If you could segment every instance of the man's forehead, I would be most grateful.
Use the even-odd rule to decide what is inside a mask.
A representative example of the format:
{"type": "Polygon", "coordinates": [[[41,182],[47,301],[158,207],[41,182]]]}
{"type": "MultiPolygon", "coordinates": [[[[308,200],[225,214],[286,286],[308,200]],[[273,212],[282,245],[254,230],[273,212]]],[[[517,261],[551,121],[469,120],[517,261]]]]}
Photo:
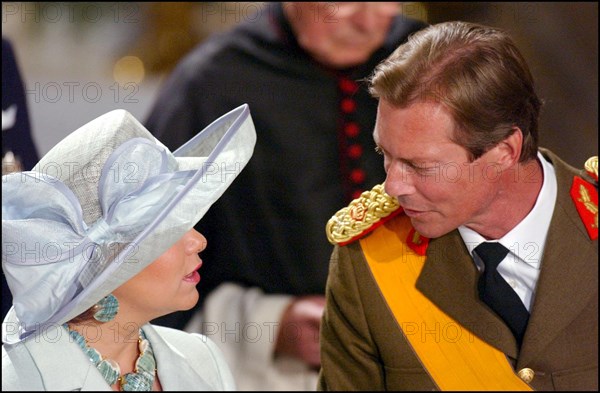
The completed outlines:
{"type": "Polygon", "coordinates": [[[423,136],[426,139],[436,134],[439,136],[444,135],[455,129],[456,124],[450,112],[441,104],[433,102],[418,102],[405,107],[395,106],[381,99],[378,108],[377,115],[373,132],[375,139],[380,133],[392,130],[396,131],[407,130],[413,131],[415,137],[423,136]]]}

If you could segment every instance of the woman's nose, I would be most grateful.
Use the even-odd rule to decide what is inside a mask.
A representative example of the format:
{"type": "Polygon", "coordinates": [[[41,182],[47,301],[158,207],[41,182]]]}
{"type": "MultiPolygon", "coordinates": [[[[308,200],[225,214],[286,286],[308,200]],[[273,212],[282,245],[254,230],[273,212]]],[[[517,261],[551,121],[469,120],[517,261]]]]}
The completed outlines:
{"type": "Polygon", "coordinates": [[[194,253],[198,253],[202,251],[206,248],[207,244],[206,238],[200,233],[196,230],[192,228],[191,230],[186,233],[186,251],[190,254],[194,253]]]}

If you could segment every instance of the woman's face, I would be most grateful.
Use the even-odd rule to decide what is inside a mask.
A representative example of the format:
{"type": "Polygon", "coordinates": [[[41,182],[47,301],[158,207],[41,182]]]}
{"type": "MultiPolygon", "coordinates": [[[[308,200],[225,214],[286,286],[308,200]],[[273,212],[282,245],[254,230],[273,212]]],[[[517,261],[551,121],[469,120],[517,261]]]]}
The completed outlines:
{"type": "Polygon", "coordinates": [[[194,307],[200,297],[195,285],[201,280],[197,270],[203,265],[198,253],[205,249],[207,242],[205,237],[194,229],[191,229],[176,243],[151,264],[112,293],[119,300],[119,314],[128,320],[144,322],[177,311],[187,310],[194,307]]]}

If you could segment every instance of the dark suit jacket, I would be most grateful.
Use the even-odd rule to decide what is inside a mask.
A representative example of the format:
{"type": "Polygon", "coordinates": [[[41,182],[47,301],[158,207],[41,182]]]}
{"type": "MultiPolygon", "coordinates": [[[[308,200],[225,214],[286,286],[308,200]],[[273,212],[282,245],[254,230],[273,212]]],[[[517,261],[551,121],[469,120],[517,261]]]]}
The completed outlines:
{"type": "MultiPolygon", "coordinates": [[[[457,230],[430,241],[425,264],[417,282],[417,288],[446,313],[478,336],[505,353],[515,369],[530,368],[536,373],[530,384],[535,390],[598,390],[598,243],[590,239],[569,192],[574,176],[584,176],[584,172],[570,167],[549,151],[542,152],[555,167],[558,185],[558,195],[547,239],[530,319],[520,352],[508,327],[478,298],[477,289],[478,272],[457,230]]],[[[327,286],[327,303],[321,330],[321,349],[322,365],[318,389],[323,390],[429,390],[437,388],[410,347],[380,292],[357,241],[343,247],[335,247],[332,255],[327,286]]],[[[402,214],[392,220],[403,219],[402,214]]]]}

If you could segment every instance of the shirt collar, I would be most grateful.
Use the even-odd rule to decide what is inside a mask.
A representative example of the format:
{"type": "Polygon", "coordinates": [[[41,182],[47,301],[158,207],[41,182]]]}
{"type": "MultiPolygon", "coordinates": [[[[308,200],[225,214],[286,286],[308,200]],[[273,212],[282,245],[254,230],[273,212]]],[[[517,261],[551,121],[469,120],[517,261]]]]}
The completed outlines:
{"type": "MultiPolygon", "coordinates": [[[[533,208],[526,217],[504,236],[496,240],[507,248],[513,255],[534,268],[539,269],[542,257],[546,239],[557,196],[557,182],[554,168],[538,151],[537,156],[538,160],[541,164],[543,173],[543,183],[535,204],[533,208]]],[[[483,236],[471,229],[461,225],[458,230],[470,254],[472,254],[473,249],[486,240],[483,236]]]]}

